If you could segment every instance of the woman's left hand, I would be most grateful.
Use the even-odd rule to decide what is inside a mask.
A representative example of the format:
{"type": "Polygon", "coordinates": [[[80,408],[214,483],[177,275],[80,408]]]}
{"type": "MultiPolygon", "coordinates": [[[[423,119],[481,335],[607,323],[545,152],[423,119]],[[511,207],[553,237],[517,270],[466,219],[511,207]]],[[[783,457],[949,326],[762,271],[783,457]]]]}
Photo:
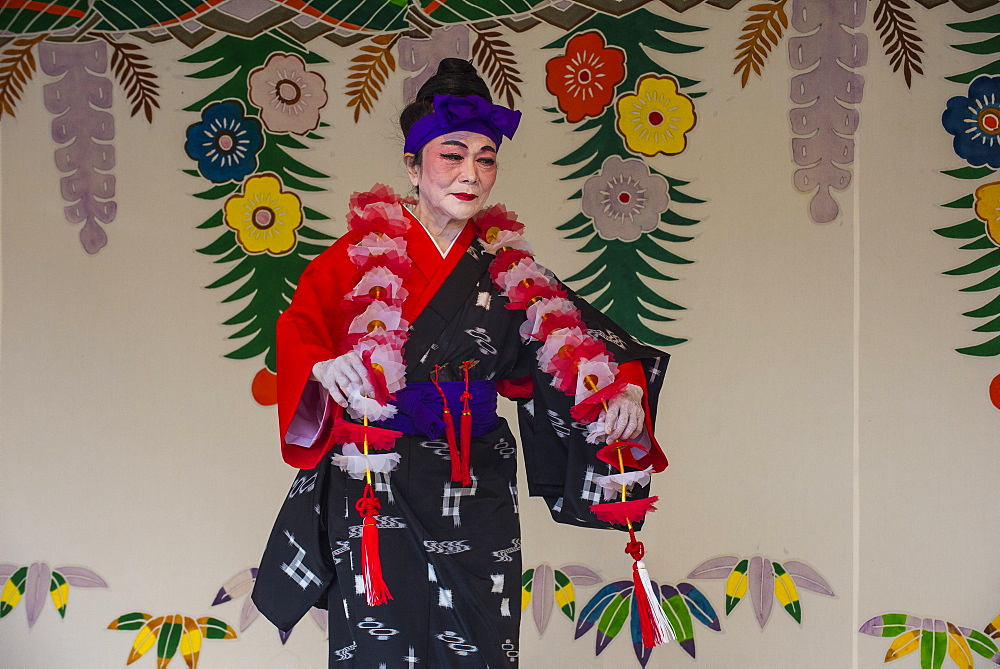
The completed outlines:
{"type": "Polygon", "coordinates": [[[644,426],[645,414],[642,403],[642,390],[638,385],[628,384],[623,392],[612,399],[609,404],[606,417],[606,426],[607,442],[611,443],[620,440],[632,440],[640,435],[644,426]]]}

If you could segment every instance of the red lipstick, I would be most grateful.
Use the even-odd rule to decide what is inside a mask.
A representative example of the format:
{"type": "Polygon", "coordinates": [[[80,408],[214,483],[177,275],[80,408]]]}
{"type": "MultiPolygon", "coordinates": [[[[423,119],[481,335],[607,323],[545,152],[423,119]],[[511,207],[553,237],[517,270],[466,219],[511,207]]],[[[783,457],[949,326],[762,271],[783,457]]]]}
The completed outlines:
{"type": "Polygon", "coordinates": [[[453,193],[452,195],[461,200],[466,201],[470,201],[476,198],[476,195],[467,193],[453,193]]]}

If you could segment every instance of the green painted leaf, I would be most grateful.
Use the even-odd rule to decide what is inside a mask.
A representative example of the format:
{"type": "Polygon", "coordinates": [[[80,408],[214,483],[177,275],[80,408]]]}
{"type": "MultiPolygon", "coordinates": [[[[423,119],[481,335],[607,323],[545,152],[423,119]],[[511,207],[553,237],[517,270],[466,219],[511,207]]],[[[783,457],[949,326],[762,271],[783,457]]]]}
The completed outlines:
{"type": "Polygon", "coordinates": [[[994,169],[986,166],[977,167],[969,166],[965,166],[960,168],[949,170],[945,170],[940,173],[957,178],[971,180],[980,179],[993,174],[995,171],[994,169]]]}
{"type": "Polygon", "coordinates": [[[985,234],[985,225],[980,219],[972,219],[971,220],[955,225],[943,228],[937,229],[934,232],[944,237],[958,239],[971,239],[985,234]]]}
{"type": "Polygon", "coordinates": [[[923,630],[921,633],[920,650],[921,656],[921,669],[941,669],[945,660],[947,648],[947,634],[944,632],[938,632],[923,630]]]}
{"type": "Polygon", "coordinates": [[[534,569],[527,569],[522,575],[522,586],[526,591],[530,593],[533,583],[534,569]]]}
{"type": "Polygon", "coordinates": [[[625,596],[621,594],[616,595],[609,603],[598,621],[598,630],[612,640],[620,631],[628,617],[631,600],[631,593],[625,596]]]}
{"type": "Polygon", "coordinates": [[[983,357],[990,357],[1000,355],[1000,335],[988,341],[978,345],[956,349],[960,353],[967,355],[983,357]]]}
{"type": "MultiPolygon", "coordinates": [[[[157,657],[161,659],[168,659],[173,658],[179,645],[183,630],[183,624],[175,622],[164,622],[159,631],[157,642],[157,657]]],[[[168,620],[177,619],[179,616],[168,616],[168,620]]]]}
{"type": "Polygon", "coordinates": [[[969,209],[973,208],[975,199],[973,194],[969,194],[946,204],[942,205],[943,207],[969,209]]]}
{"type": "Polygon", "coordinates": [[[123,630],[128,631],[136,631],[142,628],[147,620],[151,619],[151,615],[143,612],[131,612],[118,617],[109,625],[109,629],[123,630]]]}
{"type": "Polygon", "coordinates": [[[990,659],[1000,651],[996,643],[988,636],[982,632],[975,630],[971,630],[965,635],[971,649],[978,654],[989,659],[990,659]]]}
{"type": "Polygon", "coordinates": [[[961,267],[943,273],[947,275],[965,275],[983,272],[1000,266],[1000,248],[994,248],[994,250],[961,267]]]}

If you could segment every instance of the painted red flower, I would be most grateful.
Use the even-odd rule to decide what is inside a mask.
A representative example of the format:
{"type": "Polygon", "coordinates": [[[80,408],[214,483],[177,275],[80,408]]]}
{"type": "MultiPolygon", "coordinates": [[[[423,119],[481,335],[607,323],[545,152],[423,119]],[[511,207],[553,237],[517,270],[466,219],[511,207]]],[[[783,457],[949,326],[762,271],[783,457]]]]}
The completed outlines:
{"type": "Polygon", "coordinates": [[[608,47],[602,34],[595,31],[589,31],[575,36],[567,42],[565,55],[551,59],[546,64],[546,88],[557,98],[559,109],[564,112],[569,122],[577,122],[588,116],[593,117],[600,115],[609,104],[614,96],[614,88],[625,78],[624,51],[616,47],[608,47]]]}

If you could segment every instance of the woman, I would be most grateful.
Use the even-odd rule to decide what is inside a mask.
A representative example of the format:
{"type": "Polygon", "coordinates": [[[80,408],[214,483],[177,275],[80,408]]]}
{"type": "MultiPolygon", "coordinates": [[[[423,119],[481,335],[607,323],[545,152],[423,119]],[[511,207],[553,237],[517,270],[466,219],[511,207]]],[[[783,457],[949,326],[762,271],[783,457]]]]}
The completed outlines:
{"type": "MultiPolygon", "coordinates": [[[[418,199],[404,202],[383,187],[352,197],[348,233],[309,265],[278,325],[279,420],[284,459],[301,470],[279,514],[260,567],[252,599],[281,630],[288,630],[313,604],[329,610],[330,666],[510,667],[517,664],[521,571],[514,435],[496,413],[497,392],[518,400],[520,431],[531,495],[544,496],[556,521],[605,528],[589,507],[601,501],[600,477],[619,471],[597,459],[592,442],[639,438],[649,451],[638,450],[637,469],[661,471],[667,462],[652,437],[650,417],[667,355],[639,344],[534,263],[514,217],[500,206],[482,211],[498,174],[497,156],[503,137],[512,137],[521,114],[492,104],[487,86],[467,61],[447,58],[400,117],[405,140],[403,161],[418,199]]],[[[645,497],[641,470],[631,496],[645,497]]]]}

